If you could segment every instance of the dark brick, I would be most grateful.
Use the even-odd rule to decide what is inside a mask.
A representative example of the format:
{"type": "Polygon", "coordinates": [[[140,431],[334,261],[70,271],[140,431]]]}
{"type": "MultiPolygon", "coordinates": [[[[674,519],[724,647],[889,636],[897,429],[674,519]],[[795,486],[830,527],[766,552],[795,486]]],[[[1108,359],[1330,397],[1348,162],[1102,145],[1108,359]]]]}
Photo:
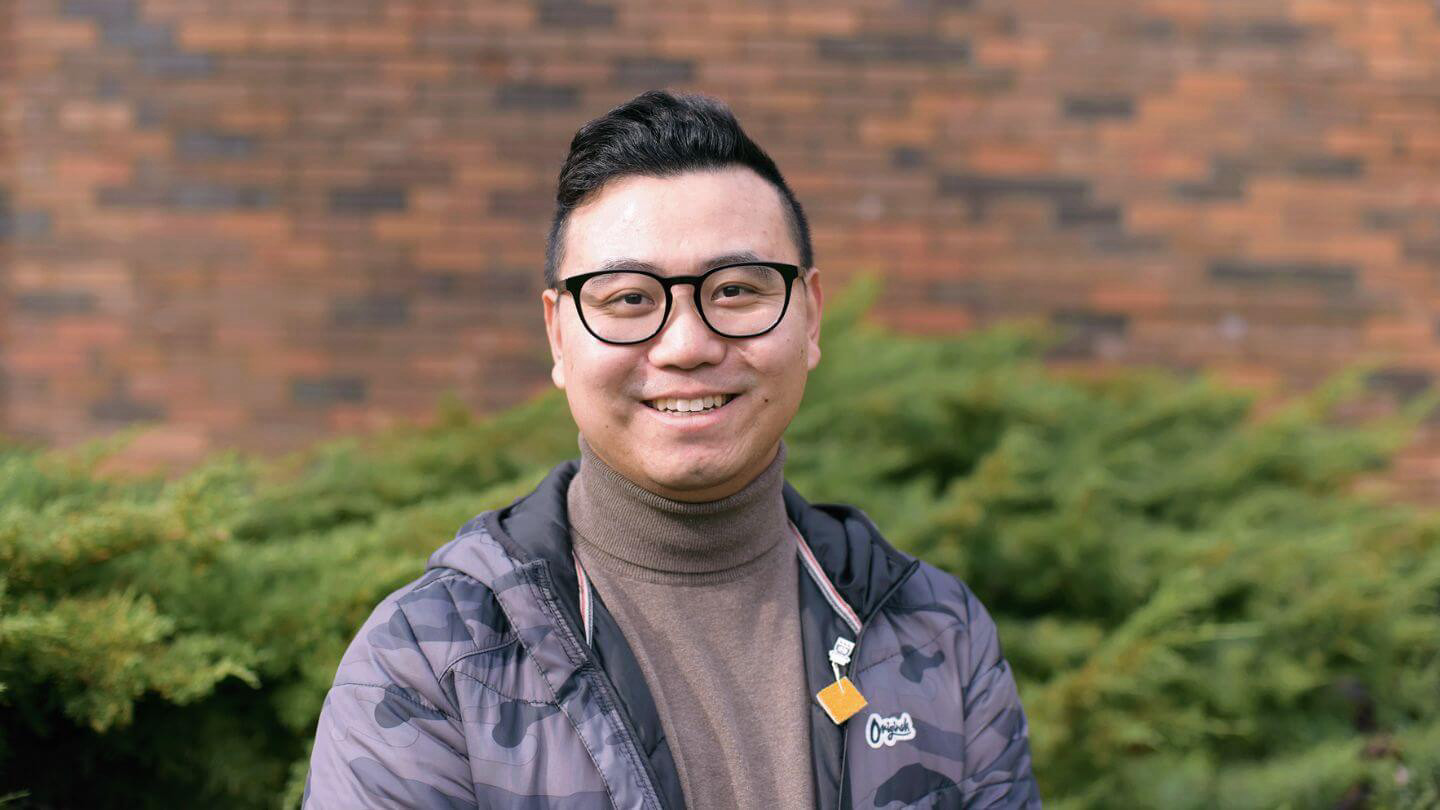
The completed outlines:
{"type": "MultiPolygon", "coordinates": [[[[507,354],[485,358],[485,379],[508,380],[517,391],[534,391],[538,387],[547,383],[551,363],[539,353],[532,353],[524,355],[507,354]]],[[[501,386],[481,385],[479,407],[488,410],[510,407],[515,403],[514,392],[503,391],[501,386]]]]}
{"type": "Polygon", "coordinates": [[[1177,197],[1191,201],[1236,200],[1243,198],[1244,194],[1244,184],[1212,182],[1189,182],[1175,184],[1172,188],[1172,193],[1177,197]]]}
{"type": "Polygon", "coordinates": [[[459,292],[461,287],[461,280],[457,273],[450,271],[421,273],[417,281],[418,291],[423,295],[444,298],[451,298],[459,292]]]}
{"type": "Polygon", "coordinates": [[[1124,336],[1127,331],[1129,318],[1125,314],[1076,309],[1065,309],[1051,313],[1051,322],[1064,328],[1084,331],[1090,333],[1124,336]]]}
{"type": "Polygon", "coordinates": [[[305,2],[291,5],[291,13],[296,19],[314,22],[329,23],[351,23],[380,22],[386,19],[385,11],[386,5],[385,0],[305,0],[305,2]]]}
{"type": "Polygon", "coordinates": [[[1292,45],[1303,41],[1307,36],[1308,32],[1304,27],[1282,20],[1271,20],[1252,23],[1245,28],[1246,33],[1253,42],[1276,45],[1292,45]]]}
{"type": "Polygon", "coordinates": [[[1172,191],[1179,198],[1198,201],[1223,200],[1235,200],[1244,198],[1248,177],[1252,168],[1246,163],[1229,158],[1222,157],[1212,160],[1211,176],[1207,181],[1180,183],[1173,186],[1172,191]]]}
{"type": "Polygon", "coordinates": [[[96,302],[93,294],[82,291],[34,291],[15,294],[14,302],[19,311],[46,317],[86,314],[94,312],[96,308],[96,302]]]}
{"type": "Polygon", "coordinates": [[[1049,357],[1061,359],[1093,357],[1103,342],[1123,341],[1128,331],[1129,318],[1126,314],[1078,309],[1065,309],[1051,313],[1050,320],[1061,332],[1061,342],[1051,347],[1046,353],[1049,357]]]}
{"type": "Polygon", "coordinates": [[[405,186],[414,185],[444,185],[449,183],[453,176],[453,168],[451,162],[445,161],[414,158],[402,161],[378,164],[371,167],[370,173],[377,184],[405,186]]]}
{"type": "Polygon", "coordinates": [[[548,189],[522,190],[500,189],[491,192],[489,196],[489,210],[498,217],[514,217],[530,220],[536,217],[552,214],[555,208],[554,192],[548,189]]]}
{"type": "Polygon", "coordinates": [[[99,28],[102,41],[107,45],[144,51],[156,51],[173,52],[174,34],[171,26],[157,24],[130,19],[111,19],[101,19],[99,28]]]}
{"type": "Polygon", "coordinates": [[[500,86],[497,95],[497,104],[502,109],[528,109],[535,110],[558,109],[570,109],[578,106],[579,92],[576,87],[567,85],[554,85],[534,83],[508,83],[500,86]]]}
{"type": "Polygon", "coordinates": [[[62,6],[62,13],[67,16],[88,17],[104,22],[134,20],[137,15],[137,0],[65,0],[62,6]]]}
{"type": "Polygon", "coordinates": [[[410,321],[409,301],[405,296],[376,294],[365,296],[340,298],[332,302],[331,319],[335,325],[345,327],[380,327],[404,325],[410,321]]]}
{"type": "Polygon", "coordinates": [[[296,378],[291,380],[291,401],[301,405],[324,405],[336,403],[351,403],[364,402],[366,398],[366,381],[358,377],[340,376],[312,377],[296,378]]]}
{"type": "Polygon", "coordinates": [[[939,176],[939,193],[945,196],[979,196],[988,197],[1011,196],[1034,196],[1054,198],[1058,201],[1068,201],[1082,197],[1089,191],[1089,182],[1057,176],[1010,176],[961,174],[939,176]]]}
{"type": "Polygon", "coordinates": [[[1308,33],[1307,29],[1284,20],[1258,20],[1245,23],[1216,23],[1208,25],[1203,31],[1203,40],[1209,44],[1221,46],[1292,46],[1304,41],[1308,33]]]}
{"type": "Polygon", "coordinates": [[[538,5],[538,21],[544,27],[610,27],[614,25],[615,13],[613,6],[579,0],[542,0],[538,5]]]}
{"type": "Polygon", "coordinates": [[[1405,258],[1429,264],[1440,265],[1440,238],[1424,240],[1416,239],[1406,239],[1402,241],[1402,251],[1405,258]]]}
{"type": "Polygon", "coordinates": [[[486,299],[527,299],[539,293],[542,283],[542,274],[539,269],[526,266],[519,267],[496,263],[485,264],[479,271],[440,270],[421,274],[418,281],[419,290],[424,294],[486,299]]]}
{"type": "Polygon", "coordinates": [[[178,154],[184,158],[197,159],[237,158],[248,157],[255,152],[255,139],[249,136],[207,131],[190,131],[179,133],[175,139],[175,147],[178,154]]]}
{"type": "Polygon", "coordinates": [[[98,421],[113,423],[126,423],[165,420],[167,413],[166,407],[158,403],[138,401],[123,392],[117,392],[105,398],[91,403],[89,410],[90,417],[98,421]]]}
{"type": "Polygon", "coordinates": [[[983,220],[988,204],[997,199],[1007,197],[1032,197],[1051,200],[1058,207],[1081,204],[1089,189],[1089,182],[1061,177],[1039,176],[941,175],[938,182],[939,196],[961,197],[969,201],[972,220],[983,220]]]}
{"type": "Polygon", "coordinates": [[[976,313],[985,313],[994,307],[993,291],[982,283],[972,280],[937,280],[917,285],[912,284],[914,299],[929,303],[952,306],[976,313]]]}
{"type": "Polygon", "coordinates": [[[364,214],[399,211],[408,209],[408,193],[406,188],[393,186],[338,187],[331,189],[329,203],[331,212],[339,214],[364,214]]]}
{"type": "Polygon", "coordinates": [[[694,76],[694,61],[646,57],[622,57],[615,63],[615,80],[618,84],[648,88],[654,88],[690,82],[694,76]]]}
{"type": "Polygon", "coordinates": [[[274,195],[268,190],[255,187],[200,183],[187,183],[174,186],[168,190],[165,196],[169,205],[182,210],[251,210],[271,207],[274,203],[274,195]]]}
{"type": "Polygon", "coordinates": [[[1422,370],[1391,367],[1371,372],[1366,378],[1366,385],[1370,390],[1386,392],[1395,396],[1402,401],[1407,401],[1423,393],[1430,388],[1434,381],[1433,374],[1422,370]]]}
{"type": "Polygon", "coordinates": [[[929,154],[926,150],[910,146],[897,146],[891,150],[891,165],[896,168],[903,169],[919,168],[925,166],[929,159],[929,154]]]}
{"type": "Polygon", "coordinates": [[[1356,286],[1357,269],[1353,266],[1311,262],[1271,263],[1249,262],[1241,260],[1221,260],[1212,263],[1208,269],[1209,278],[1221,283],[1243,285],[1295,285],[1315,288],[1331,292],[1352,292],[1356,286]]]}
{"type": "Polygon", "coordinates": [[[1130,255],[1161,252],[1168,247],[1168,242],[1164,237],[1152,234],[1140,235],[1129,233],[1119,228],[1099,228],[1090,236],[1090,242],[1096,250],[1108,255],[1130,255]]]}
{"type": "Polygon", "coordinates": [[[1134,111],[1133,100],[1127,96],[1069,96],[1064,99],[1063,107],[1064,115],[1069,118],[1083,120],[1114,119],[1128,119],[1133,117],[1134,111]]]}
{"type": "Polygon", "coordinates": [[[878,34],[853,37],[822,37],[817,41],[818,55],[823,59],[852,63],[875,62],[911,62],[927,64],[951,63],[967,64],[971,61],[972,49],[969,40],[944,40],[931,35],[878,34]]]}
{"type": "Polygon", "coordinates": [[[1079,201],[1063,201],[1056,207],[1056,223],[1061,227],[1071,227],[1095,225],[1118,225],[1121,221],[1121,209],[1117,206],[1101,206],[1079,201]]]}
{"type": "Polygon", "coordinates": [[[474,278],[479,296],[488,302],[527,304],[535,298],[543,284],[542,274],[528,267],[517,268],[491,267],[485,272],[474,278]]]}
{"type": "Polygon", "coordinates": [[[1144,18],[1134,22],[1132,30],[1139,39],[1155,42],[1168,42],[1174,39],[1175,33],[1175,24],[1170,20],[1162,18],[1144,18]]]}
{"type": "Polygon", "coordinates": [[[1407,212],[1390,209],[1380,209],[1368,208],[1363,211],[1363,216],[1365,227],[1377,230],[1394,230],[1403,228],[1410,218],[1407,212]]]}
{"type": "Polygon", "coordinates": [[[96,203],[102,207],[124,207],[161,206],[165,205],[163,190],[157,189],[143,189],[132,186],[103,186],[96,189],[95,196],[96,203]]]}
{"type": "Polygon", "coordinates": [[[108,75],[99,77],[96,81],[94,93],[95,97],[104,100],[111,100],[125,98],[129,93],[126,83],[117,77],[108,75]]]}
{"type": "Polygon", "coordinates": [[[1018,84],[1018,71],[1013,69],[990,68],[978,67],[967,71],[969,85],[978,96],[995,96],[1015,91],[1018,84]]]}
{"type": "Polygon", "coordinates": [[[51,214],[45,211],[18,211],[7,216],[5,212],[0,211],[0,238],[11,236],[21,238],[34,238],[48,236],[53,232],[53,220],[51,214]]]}
{"type": "Polygon", "coordinates": [[[169,52],[143,52],[136,55],[137,62],[143,72],[159,78],[177,79],[210,77],[215,71],[214,60],[210,55],[175,51],[169,52]]]}
{"type": "Polygon", "coordinates": [[[137,128],[142,129],[156,128],[165,122],[165,108],[159,103],[152,99],[138,99],[133,104],[134,118],[137,128]]]}
{"type": "Polygon", "coordinates": [[[1290,171],[1301,176],[1323,178],[1355,178],[1363,175],[1365,163],[1361,158],[1350,156],[1313,155],[1297,158],[1290,163],[1290,171]]]}

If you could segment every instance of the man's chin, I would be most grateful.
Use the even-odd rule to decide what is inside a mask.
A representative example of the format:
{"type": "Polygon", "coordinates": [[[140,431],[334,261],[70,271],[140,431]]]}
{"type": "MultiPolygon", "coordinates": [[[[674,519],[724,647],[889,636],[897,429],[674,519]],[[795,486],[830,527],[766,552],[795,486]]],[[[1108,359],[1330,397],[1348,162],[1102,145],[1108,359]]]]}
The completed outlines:
{"type": "Polygon", "coordinates": [[[740,471],[730,464],[694,465],[647,470],[650,487],[657,494],[676,500],[694,502],[716,500],[742,488],[745,482],[735,481],[740,471]]]}
{"type": "MultiPolygon", "coordinates": [[[[773,455],[765,455],[765,465],[734,452],[697,453],[695,448],[689,448],[689,452],[679,451],[668,459],[671,463],[645,464],[643,470],[650,483],[646,488],[671,499],[692,502],[700,502],[718,500],[740,490],[764,470],[773,455]]],[[[663,452],[657,451],[649,457],[656,460],[668,458],[663,452]]]]}

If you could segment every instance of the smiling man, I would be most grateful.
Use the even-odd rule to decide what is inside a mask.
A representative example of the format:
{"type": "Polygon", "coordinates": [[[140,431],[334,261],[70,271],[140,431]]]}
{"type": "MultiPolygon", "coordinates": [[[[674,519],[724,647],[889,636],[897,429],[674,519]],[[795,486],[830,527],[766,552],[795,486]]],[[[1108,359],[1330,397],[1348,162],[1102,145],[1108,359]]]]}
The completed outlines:
{"type": "Polygon", "coordinates": [[[893,549],[859,509],[809,504],[783,480],[784,432],[801,403],[807,374],[817,365],[823,296],[802,208],[774,165],[719,101],[651,91],[583,126],[561,171],[548,249],[543,309],[555,384],[565,391],[579,434],[580,459],[557,466],[535,491],[503,509],[479,514],[431,556],[427,572],[380,603],[347,650],[321,712],[304,807],[566,808],[1039,807],[1024,715],[991,618],[959,580],[893,549]]]}

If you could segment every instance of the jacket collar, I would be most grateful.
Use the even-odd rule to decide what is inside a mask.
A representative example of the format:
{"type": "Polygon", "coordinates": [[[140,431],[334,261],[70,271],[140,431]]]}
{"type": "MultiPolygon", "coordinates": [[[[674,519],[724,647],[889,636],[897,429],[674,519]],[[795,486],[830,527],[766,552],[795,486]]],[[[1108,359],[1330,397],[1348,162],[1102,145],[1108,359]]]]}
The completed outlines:
{"type": "MultiPolygon", "coordinates": [[[[788,518],[796,525],[825,575],[863,623],[868,621],[892,590],[907,574],[914,560],[891,546],[861,509],[839,504],[809,504],[787,481],[782,491],[788,518]]],[[[572,460],[556,465],[534,491],[503,508],[486,514],[485,526],[494,538],[521,564],[544,559],[548,564],[553,578],[564,594],[555,594],[570,615],[579,621],[578,582],[574,569],[566,501],[567,488],[578,470],[578,461],[572,460]]]]}
{"type": "MultiPolygon", "coordinates": [[[[812,694],[834,679],[826,654],[836,635],[856,636],[841,609],[831,605],[826,590],[838,595],[863,624],[867,624],[889,596],[909,577],[917,562],[893,548],[864,513],[854,507],[832,504],[811,505],[786,482],[781,493],[789,519],[797,528],[813,559],[833,589],[802,575],[799,585],[805,673],[812,694]]],[[[548,570],[554,592],[550,594],[575,630],[582,630],[578,577],[573,560],[566,500],[567,490],[580,465],[573,460],[558,464],[532,492],[505,507],[479,515],[460,531],[462,535],[479,521],[520,567],[540,560],[548,570]]],[[[601,672],[619,697],[637,741],[647,758],[646,770],[667,807],[684,807],[678,776],[652,695],[646,686],[637,660],[607,610],[597,605],[593,651],[601,672]]],[[[836,807],[844,793],[843,733],[812,700],[811,711],[812,758],[819,806],[836,807]]],[[[431,558],[430,564],[456,567],[465,557],[440,551],[431,558]]]]}

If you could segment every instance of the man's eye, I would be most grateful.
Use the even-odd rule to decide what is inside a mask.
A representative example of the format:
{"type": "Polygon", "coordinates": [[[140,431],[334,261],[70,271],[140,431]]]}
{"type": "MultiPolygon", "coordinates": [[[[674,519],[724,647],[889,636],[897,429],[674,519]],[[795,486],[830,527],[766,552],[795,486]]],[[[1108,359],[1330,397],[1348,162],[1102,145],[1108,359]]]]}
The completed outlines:
{"type": "Polygon", "coordinates": [[[733,298],[754,292],[745,286],[733,284],[720,287],[717,292],[717,297],[724,298],[733,298]]]}
{"type": "Polygon", "coordinates": [[[605,301],[605,306],[616,307],[637,307],[647,305],[651,302],[650,297],[643,292],[634,291],[616,294],[605,301]]]}

